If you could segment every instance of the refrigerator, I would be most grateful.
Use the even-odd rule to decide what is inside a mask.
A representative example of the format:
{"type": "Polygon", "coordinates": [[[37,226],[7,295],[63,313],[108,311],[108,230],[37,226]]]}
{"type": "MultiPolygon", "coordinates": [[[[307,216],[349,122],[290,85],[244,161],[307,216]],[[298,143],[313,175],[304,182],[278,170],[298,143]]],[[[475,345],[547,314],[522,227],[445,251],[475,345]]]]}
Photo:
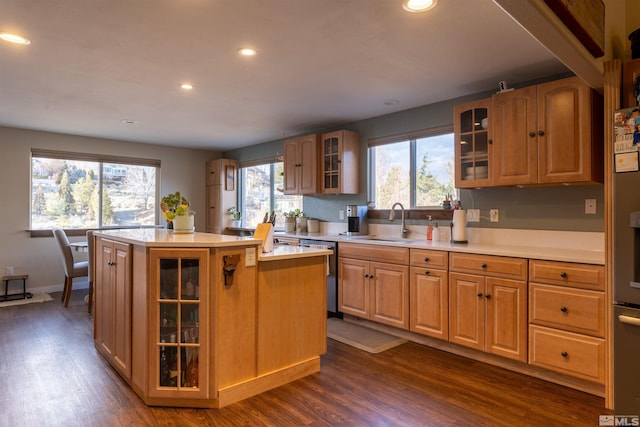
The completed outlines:
{"type": "Polygon", "coordinates": [[[640,415],[640,174],[638,160],[638,148],[640,144],[640,113],[638,107],[615,111],[614,116],[614,145],[613,208],[614,222],[613,226],[614,240],[613,246],[614,300],[613,315],[614,331],[614,355],[613,359],[614,377],[614,411],[616,415],[640,415]]]}

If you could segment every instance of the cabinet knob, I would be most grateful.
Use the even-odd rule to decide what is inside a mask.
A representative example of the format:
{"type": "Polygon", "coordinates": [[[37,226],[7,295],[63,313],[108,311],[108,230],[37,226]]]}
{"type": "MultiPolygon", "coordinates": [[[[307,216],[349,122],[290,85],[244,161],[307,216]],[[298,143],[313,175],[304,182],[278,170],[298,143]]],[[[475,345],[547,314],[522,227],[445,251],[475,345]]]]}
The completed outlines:
{"type": "Polygon", "coordinates": [[[478,297],[482,297],[483,296],[482,292],[478,292],[477,295],[478,297]]]}
{"type": "Polygon", "coordinates": [[[543,132],[545,131],[539,130],[538,133],[539,136],[544,136],[545,133],[543,132]]]}
{"type": "Polygon", "coordinates": [[[561,356],[564,358],[567,358],[568,357],[568,353],[566,351],[562,351],[564,352],[561,352],[561,356]]]}
{"type": "Polygon", "coordinates": [[[487,268],[487,264],[486,263],[482,263],[481,266],[484,270],[485,269],[487,268]]]}
{"type": "Polygon", "coordinates": [[[427,270],[423,273],[426,275],[429,275],[430,273],[431,272],[427,270]]]}
{"type": "Polygon", "coordinates": [[[491,297],[491,295],[489,294],[485,294],[485,298],[488,299],[492,298],[491,297]]]}
{"type": "Polygon", "coordinates": [[[487,144],[492,144],[493,142],[492,138],[491,140],[490,138],[487,142],[489,143],[487,144]]]}
{"type": "Polygon", "coordinates": [[[429,261],[429,257],[424,257],[424,262],[428,262],[429,261]]]}
{"type": "Polygon", "coordinates": [[[561,272],[560,275],[562,278],[567,278],[567,273],[565,272],[561,272]]]}
{"type": "Polygon", "coordinates": [[[530,137],[535,137],[536,135],[536,133],[532,131],[530,131],[529,134],[530,137]]]}
{"type": "Polygon", "coordinates": [[[568,311],[567,307],[563,306],[561,306],[560,309],[561,312],[565,313],[569,312],[568,311]]]}

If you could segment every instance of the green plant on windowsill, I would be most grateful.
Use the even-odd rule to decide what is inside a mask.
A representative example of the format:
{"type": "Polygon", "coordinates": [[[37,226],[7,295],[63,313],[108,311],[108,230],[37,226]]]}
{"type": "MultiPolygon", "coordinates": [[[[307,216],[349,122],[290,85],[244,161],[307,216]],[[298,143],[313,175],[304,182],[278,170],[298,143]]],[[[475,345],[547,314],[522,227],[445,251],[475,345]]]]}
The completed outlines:
{"type": "Polygon", "coordinates": [[[287,218],[293,218],[300,217],[304,216],[304,214],[300,209],[296,209],[289,212],[284,213],[284,216],[287,218]]]}
{"type": "Polygon", "coordinates": [[[235,206],[234,206],[227,209],[227,213],[231,216],[233,221],[237,221],[241,220],[242,216],[240,211],[237,210],[235,206]]]}

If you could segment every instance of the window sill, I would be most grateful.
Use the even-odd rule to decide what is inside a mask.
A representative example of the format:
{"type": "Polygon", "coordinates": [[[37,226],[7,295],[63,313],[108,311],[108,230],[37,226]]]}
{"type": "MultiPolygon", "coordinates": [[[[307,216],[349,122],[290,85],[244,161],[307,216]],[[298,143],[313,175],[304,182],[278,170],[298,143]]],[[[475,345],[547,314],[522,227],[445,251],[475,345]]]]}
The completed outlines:
{"type": "MultiPolygon", "coordinates": [[[[433,220],[451,220],[453,217],[453,210],[447,210],[439,208],[431,209],[420,209],[417,208],[413,209],[405,209],[405,219],[418,220],[427,220],[430,215],[433,220]]],[[[375,219],[388,220],[390,213],[390,209],[371,209],[367,211],[367,217],[371,219],[375,219]]],[[[400,214],[400,210],[396,208],[396,217],[400,214]]]]}
{"type": "MultiPolygon", "coordinates": [[[[164,226],[158,225],[153,226],[125,226],[107,227],[103,227],[99,229],[95,228],[79,229],[64,229],[66,236],[71,237],[86,236],[86,232],[89,230],[104,230],[127,229],[150,228],[164,228],[164,226]]],[[[30,229],[26,232],[30,233],[30,237],[34,238],[47,237],[53,237],[52,230],[50,229],[30,229]]]]}

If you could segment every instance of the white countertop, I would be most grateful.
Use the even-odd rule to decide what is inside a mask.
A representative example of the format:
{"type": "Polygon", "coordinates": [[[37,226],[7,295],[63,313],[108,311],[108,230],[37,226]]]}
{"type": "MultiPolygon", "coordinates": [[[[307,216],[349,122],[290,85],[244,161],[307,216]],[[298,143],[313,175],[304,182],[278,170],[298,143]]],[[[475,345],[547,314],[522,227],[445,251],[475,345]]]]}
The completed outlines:
{"type": "Polygon", "coordinates": [[[272,261],[285,259],[311,257],[322,255],[331,255],[333,251],[324,249],[295,246],[275,245],[272,251],[267,253],[261,253],[259,256],[259,261],[272,261]]]}
{"type": "Polygon", "coordinates": [[[96,231],[95,235],[118,239],[120,241],[147,247],[221,247],[255,245],[259,245],[261,241],[252,237],[240,237],[198,232],[184,233],[175,232],[171,230],[163,229],[120,229],[116,230],[106,230],[96,231]]]}
{"type": "MultiPolygon", "coordinates": [[[[423,249],[439,250],[451,252],[458,252],[535,259],[604,265],[604,251],[597,249],[588,249],[572,248],[548,245],[509,244],[488,242],[471,242],[467,244],[455,244],[447,242],[436,242],[424,240],[403,239],[386,236],[352,236],[324,234],[294,234],[276,233],[274,239],[280,236],[293,238],[355,243],[367,245],[377,245],[423,249]]],[[[528,242],[526,239],[522,241],[528,242]]]]}
{"type": "MultiPolygon", "coordinates": [[[[155,247],[188,248],[199,247],[210,248],[255,245],[261,245],[261,240],[250,237],[240,237],[198,232],[186,233],[178,233],[165,229],[120,229],[96,231],[96,235],[116,239],[123,242],[146,247],[155,247]]],[[[274,246],[273,251],[268,253],[260,253],[258,257],[259,261],[273,261],[287,259],[329,255],[333,252],[324,249],[288,246],[274,246]]]]}

